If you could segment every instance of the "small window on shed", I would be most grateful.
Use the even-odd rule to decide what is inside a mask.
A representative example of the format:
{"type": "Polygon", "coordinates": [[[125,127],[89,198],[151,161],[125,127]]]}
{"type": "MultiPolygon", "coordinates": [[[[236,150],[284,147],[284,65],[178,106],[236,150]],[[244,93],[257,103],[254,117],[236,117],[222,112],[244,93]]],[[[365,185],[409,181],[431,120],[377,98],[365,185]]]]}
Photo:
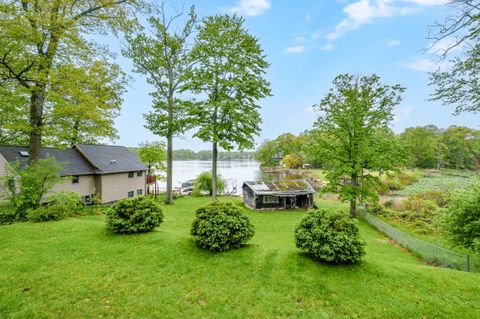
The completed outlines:
{"type": "Polygon", "coordinates": [[[143,171],[138,171],[137,173],[137,177],[141,177],[143,175],[143,171]]]}
{"type": "Polygon", "coordinates": [[[72,177],[72,184],[76,184],[79,183],[79,176],[77,175],[73,176],[72,177]]]}
{"type": "Polygon", "coordinates": [[[133,178],[134,176],[134,172],[128,172],[128,178],[133,178]]]}
{"type": "Polygon", "coordinates": [[[279,203],[279,197],[275,196],[264,196],[263,199],[263,203],[268,204],[275,203],[279,203]]]}
{"type": "Polygon", "coordinates": [[[130,198],[133,198],[134,196],[134,191],[129,191],[127,195],[129,199],[130,198]]]}
{"type": "Polygon", "coordinates": [[[142,189],[138,189],[137,192],[137,196],[143,195],[143,190],[142,189]]]}

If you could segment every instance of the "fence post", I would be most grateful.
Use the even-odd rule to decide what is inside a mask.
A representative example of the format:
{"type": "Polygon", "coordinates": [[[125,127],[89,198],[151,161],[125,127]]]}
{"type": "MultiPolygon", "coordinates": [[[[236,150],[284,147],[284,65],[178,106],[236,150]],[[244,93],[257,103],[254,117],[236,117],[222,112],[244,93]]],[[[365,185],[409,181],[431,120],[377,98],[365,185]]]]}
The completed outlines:
{"type": "Polygon", "coordinates": [[[466,271],[469,272],[470,270],[470,257],[471,256],[467,255],[466,260],[466,271]]]}

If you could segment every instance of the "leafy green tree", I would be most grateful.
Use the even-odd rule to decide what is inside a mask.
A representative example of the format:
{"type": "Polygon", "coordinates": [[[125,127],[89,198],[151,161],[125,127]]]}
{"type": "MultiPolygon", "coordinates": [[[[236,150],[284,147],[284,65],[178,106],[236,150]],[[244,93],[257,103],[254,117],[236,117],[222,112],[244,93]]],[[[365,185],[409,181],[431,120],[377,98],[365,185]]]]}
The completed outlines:
{"type": "Polygon", "coordinates": [[[477,177],[477,180],[468,190],[458,193],[449,201],[448,208],[442,210],[440,214],[440,221],[441,229],[454,245],[461,246],[474,251],[480,254],[480,183],[477,177]]]}
{"type": "Polygon", "coordinates": [[[114,126],[114,120],[119,114],[121,105],[123,101],[122,97],[127,83],[126,78],[118,65],[104,61],[87,62],[80,66],[69,64],[62,65],[52,71],[51,78],[51,88],[46,96],[50,104],[45,108],[44,122],[45,126],[44,133],[44,144],[51,146],[62,147],[72,146],[78,143],[88,143],[95,144],[106,138],[113,140],[117,138],[117,132],[114,126]]]}
{"type": "Polygon", "coordinates": [[[480,8],[477,0],[453,0],[449,1],[450,13],[445,19],[444,23],[437,23],[431,28],[429,37],[436,41],[431,49],[442,55],[444,59],[448,59],[453,53],[455,56],[449,60],[450,67],[446,70],[438,69],[437,71],[430,74],[431,84],[435,86],[435,91],[432,96],[432,100],[441,102],[446,106],[456,106],[455,114],[466,112],[480,112],[480,61],[478,58],[480,54],[480,8]],[[441,50],[436,48],[441,46],[441,50]],[[436,45],[439,43],[443,45],[436,45]]]}
{"type": "Polygon", "coordinates": [[[147,166],[149,175],[156,175],[153,173],[156,173],[165,171],[165,163],[166,157],[165,144],[162,142],[146,142],[144,143],[140,143],[138,151],[139,156],[142,162],[147,166]]]}
{"type": "Polygon", "coordinates": [[[158,136],[167,137],[167,178],[166,203],[171,204],[173,200],[173,185],[172,181],[173,171],[173,137],[184,132],[190,127],[189,110],[194,104],[181,94],[189,90],[191,84],[190,79],[187,75],[192,66],[188,41],[194,29],[197,18],[192,5],[188,18],[183,27],[176,31],[172,31],[174,24],[181,14],[176,15],[170,18],[166,18],[164,5],[162,4],[159,18],[153,16],[147,19],[153,34],[149,35],[143,30],[138,33],[127,33],[126,38],[129,44],[128,50],[124,50],[124,54],[133,60],[135,67],[135,71],[147,75],[147,81],[154,86],[156,90],[151,94],[154,98],[153,111],[145,115],[147,123],[146,127],[158,136]]]}
{"type": "Polygon", "coordinates": [[[445,163],[449,167],[459,169],[472,169],[477,167],[480,162],[480,131],[465,127],[456,126],[452,126],[441,132],[440,138],[441,142],[445,147],[444,152],[445,163]]]}
{"type": "Polygon", "coordinates": [[[443,150],[439,140],[440,131],[435,125],[428,125],[423,127],[417,127],[407,128],[404,132],[400,134],[399,138],[402,144],[408,149],[409,159],[409,163],[412,167],[431,168],[440,167],[443,162],[442,150],[443,150]]]}
{"type": "Polygon", "coordinates": [[[191,75],[194,92],[205,97],[198,108],[194,109],[193,116],[197,130],[194,136],[212,143],[212,151],[213,155],[212,168],[213,179],[212,200],[216,201],[217,192],[216,188],[218,147],[231,151],[235,145],[241,149],[254,147],[254,136],[259,134],[261,121],[257,101],[270,95],[269,83],[265,80],[264,76],[269,65],[261,48],[258,39],[249,34],[243,26],[245,20],[239,16],[218,15],[205,18],[200,26],[195,46],[192,50],[192,57],[196,64],[191,75]]]}
{"type": "Polygon", "coordinates": [[[276,140],[269,141],[267,140],[261,145],[255,153],[255,159],[259,162],[261,167],[272,167],[278,165],[281,158],[279,152],[278,148],[278,144],[276,140]]]}
{"type": "Polygon", "coordinates": [[[29,117],[29,142],[30,162],[39,159],[44,124],[43,120],[45,108],[48,102],[48,91],[52,89],[52,70],[57,69],[62,65],[76,63],[80,61],[91,60],[101,50],[84,36],[95,32],[104,32],[110,27],[114,32],[127,29],[132,26],[134,7],[138,1],[134,0],[96,0],[88,1],[66,0],[48,0],[26,1],[7,0],[0,3],[0,80],[13,89],[21,88],[28,97],[29,117]]]}
{"type": "Polygon", "coordinates": [[[286,167],[290,169],[298,168],[301,167],[302,163],[301,158],[298,156],[294,154],[287,154],[281,161],[281,163],[286,167]]]}
{"type": "Polygon", "coordinates": [[[378,176],[371,172],[382,172],[394,170],[401,159],[398,146],[391,143],[390,139],[386,138],[385,132],[393,118],[393,107],[402,101],[401,94],[405,89],[399,85],[390,86],[381,83],[378,75],[364,76],[357,76],[346,74],[335,77],[332,87],[316,108],[323,113],[313,125],[323,138],[313,145],[317,156],[324,162],[328,184],[323,190],[339,193],[342,199],[350,202],[350,217],[356,217],[357,201],[378,197],[374,190],[381,182],[378,176]]]}
{"type": "MultiPolygon", "coordinates": [[[[205,192],[212,196],[213,192],[213,184],[212,173],[208,171],[200,174],[195,180],[193,184],[193,190],[192,194],[198,196],[205,192]]],[[[221,178],[217,178],[217,190],[220,194],[224,192],[225,190],[225,183],[221,178]]]]}
{"type": "Polygon", "coordinates": [[[1,107],[0,118],[0,144],[7,145],[25,145],[28,141],[28,133],[29,129],[28,116],[28,99],[24,91],[22,95],[22,89],[10,83],[8,84],[0,84],[0,103],[1,107]]]}
{"type": "Polygon", "coordinates": [[[11,205],[16,209],[16,220],[25,220],[26,216],[27,210],[39,208],[44,198],[54,185],[64,180],[59,176],[64,166],[52,158],[48,157],[47,158],[38,160],[22,168],[18,162],[11,165],[7,165],[7,174],[1,178],[0,186],[11,205]]]}

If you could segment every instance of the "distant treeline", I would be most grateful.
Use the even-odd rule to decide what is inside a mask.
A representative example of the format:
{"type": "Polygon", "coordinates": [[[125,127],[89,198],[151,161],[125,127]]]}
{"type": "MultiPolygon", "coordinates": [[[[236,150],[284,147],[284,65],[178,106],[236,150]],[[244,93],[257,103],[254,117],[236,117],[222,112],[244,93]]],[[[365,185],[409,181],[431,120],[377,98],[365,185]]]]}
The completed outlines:
{"type": "MultiPolygon", "coordinates": [[[[197,152],[187,149],[173,150],[173,160],[212,160],[213,158],[211,150],[202,150],[197,152]]],[[[250,160],[254,159],[254,152],[224,151],[220,151],[218,154],[218,160],[250,160]]]]}
{"type": "MultiPolygon", "coordinates": [[[[176,160],[212,160],[213,158],[211,150],[203,150],[196,152],[192,150],[186,149],[180,149],[178,150],[173,150],[173,159],[176,160]]],[[[218,154],[218,160],[254,160],[254,152],[226,151],[220,151],[218,154]]],[[[139,147],[129,147],[128,149],[132,152],[138,154],[139,147]]]]}
{"type": "MultiPolygon", "coordinates": [[[[412,127],[405,129],[401,134],[394,134],[391,130],[377,132],[383,141],[388,141],[392,145],[396,145],[403,158],[403,165],[408,167],[429,168],[448,168],[476,170],[480,170],[480,130],[454,125],[444,129],[431,125],[425,126],[412,127]]],[[[266,141],[255,151],[255,159],[264,167],[283,165],[290,168],[300,167],[304,164],[308,164],[313,167],[323,167],[323,158],[318,156],[319,152],[316,144],[323,136],[313,129],[297,136],[289,133],[282,134],[275,139],[266,141]]]]}

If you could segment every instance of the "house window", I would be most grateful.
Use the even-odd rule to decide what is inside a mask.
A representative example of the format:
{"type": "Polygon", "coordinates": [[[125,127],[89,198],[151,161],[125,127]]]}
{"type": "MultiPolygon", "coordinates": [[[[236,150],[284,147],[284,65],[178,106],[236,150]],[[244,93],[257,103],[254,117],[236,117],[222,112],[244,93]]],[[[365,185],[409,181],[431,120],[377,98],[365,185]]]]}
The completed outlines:
{"type": "Polygon", "coordinates": [[[133,198],[134,196],[134,191],[129,191],[127,195],[129,199],[130,198],[133,198]]]}
{"type": "Polygon", "coordinates": [[[137,196],[143,195],[143,190],[142,189],[138,189],[137,192],[137,196]]]}
{"type": "Polygon", "coordinates": [[[76,184],[79,183],[79,177],[77,174],[76,176],[72,176],[72,184],[76,184]]]}
{"type": "Polygon", "coordinates": [[[133,178],[134,176],[134,172],[128,172],[128,178],[133,178]]]}
{"type": "Polygon", "coordinates": [[[279,203],[279,197],[275,196],[264,196],[263,199],[263,203],[268,204],[275,203],[279,203]]]}
{"type": "Polygon", "coordinates": [[[137,173],[137,177],[141,177],[143,175],[143,171],[138,171],[137,173]]]}

